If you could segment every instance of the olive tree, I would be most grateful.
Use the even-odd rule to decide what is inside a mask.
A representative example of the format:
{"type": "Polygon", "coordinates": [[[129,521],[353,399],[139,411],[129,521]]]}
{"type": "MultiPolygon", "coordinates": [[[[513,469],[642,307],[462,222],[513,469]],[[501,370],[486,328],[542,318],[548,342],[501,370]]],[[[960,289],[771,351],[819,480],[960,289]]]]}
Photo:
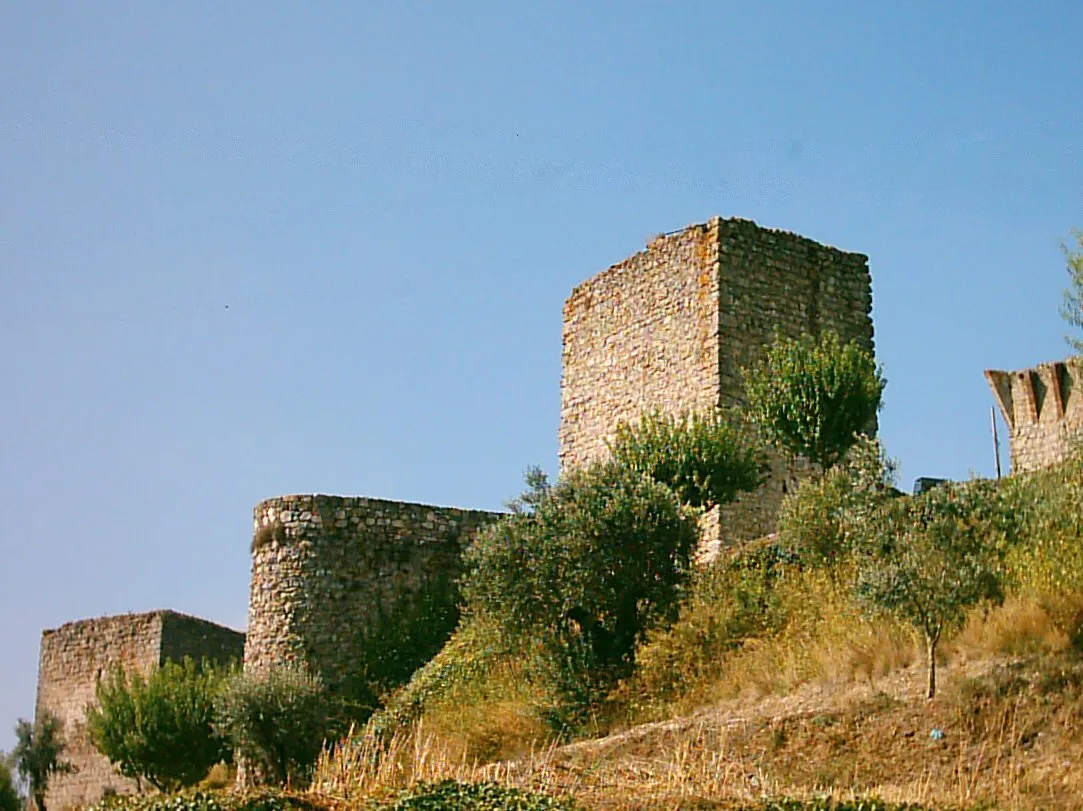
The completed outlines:
{"type": "Polygon", "coordinates": [[[916,498],[897,498],[885,505],[863,551],[856,584],[856,595],[867,603],[908,621],[924,638],[927,660],[927,698],[933,698],[936,690],[936,652],[943,634],[962,626],[970,609],[983,602],[1000,603],[1003,599],[1002,559],[1007,547],[1006,518],[1000,507],[1000,496],[992,482],[978,480],[964,485],[951,484],[933,489],[916,498]]]}
{"type": "Polygon", "coordinates": [[[33,723],[24,719],[19,719],[15,727],[16,745],[12,752],[17,771],[27,787],[28,792],[38,811],[46,811],[45,797],[51,777],[55,774],[66,774],[75,770],[73,765],[63,760],[62,756],[66,747],[61,735],[61,722],[51,713],[43,712],[38,715],[33,723]]]}
{"type": "Polygon", "coordinates": [[[745,384],[750,414],[768,441],[795,457],[803,457],[814,463],[823,472],[836,464],[872,422],[881,405],[885,379],[870,353],[853,341],[844,344],[835,332],[826,331],[818,338],[807,334],[795,340],[778,335],[758,363],[745,370],[745,384]]]}
{"type": "Polygon", "coordinates": [[[138,671],[127,672],[119,666],[96,686],[96,702],[86,709],[87,726],[92,744],[125,776],[146,781],[161,792],[170,792],[200,782],[217,762],[231,759],[230,742],[214,730],[214,702],[227,673],[208,663],[199,666],[187,656],[181,663],[169,661],[146,677],[138,671]]]}
{"type": "Polygon", "coordinates": [[[753,490],[762,484],[765,461],[758,445],[753,441],[739,419],[718,409],[676,415],[658,411],[645,412],[636,422],[621,421],[617,426],[614,438],[607,443],[611,457],[616,464],[641,473],[671,488],[682,502],[696,508],[707,509],[732,502],[740,492],[753,490]]]}
{"type": "MultiPolygon", "coordinates": [[[[1083,231],[1074,231],[1073,236],[1078,247],[1074,250],[1063,244],[1062,249],[1065,255],[1071,285],[1064,291],[1064,297],[1060,311],[1063,319],[1071,326],[1077,328],[1083,328],[1083,231]]],[[[1071,335],[1066,335],[1065,340],[1074,352],[1083,352],[1083,339],[1078,338],[1071,335]]]]}
{"type": "Polygon", "coordinates": [[[23,807],[23,799],[19,792],[14,776],[14,768],[11,757],[0,751],[0,811],[21,811],[23,807]]]}

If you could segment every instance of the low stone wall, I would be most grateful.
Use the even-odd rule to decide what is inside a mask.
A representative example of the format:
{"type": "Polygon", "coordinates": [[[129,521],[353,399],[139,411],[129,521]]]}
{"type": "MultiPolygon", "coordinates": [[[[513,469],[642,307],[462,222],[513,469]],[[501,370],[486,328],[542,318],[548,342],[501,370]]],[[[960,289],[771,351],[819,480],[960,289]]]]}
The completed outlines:
{"type": "MultiPolygon", "coordinates": [[[[319,674],[331,688],[350,692],[360,681],[380,676],[372,655],[375,644],[392,655],[412,657],[417,667],[433,656],[454,626],[458,611],[449,587],[460,571],[461,552],[480,527],[498,518],[500,514],[357,497],[295,495],[269,499],[255,507],[252,571],[248,627],[244,664],[246,672],[258,672],[287,661],[300,662],[319,674]],[[407,636],[417,630],[428,642],[420,648],[407,636]],[[395,651],[386,636],[403,631],[395,651]],[[416,628],[415,618],[430,627],[416,628]]],[[[397,667],[411,669],[400,661],[397,667]]]]}

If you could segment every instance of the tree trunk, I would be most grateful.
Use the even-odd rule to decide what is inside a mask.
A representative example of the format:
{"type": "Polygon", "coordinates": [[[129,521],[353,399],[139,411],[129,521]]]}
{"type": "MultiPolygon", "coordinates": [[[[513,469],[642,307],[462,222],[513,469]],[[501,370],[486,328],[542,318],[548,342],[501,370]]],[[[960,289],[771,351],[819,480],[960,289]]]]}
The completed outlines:
{"type": "Polygon", "coordinates": [[[34,801],[37,811],[46,811],[45,797],[44,793],[34,793],[34,801]]]}
{"type": "Polygon", "coordinates": [[[928,682],[927,687],[927,699],[931,699],[935,696],[936,686],[936,658],[935,660],[936,648],[938,639],[935,637],[929,637],[927,641],[928,682]]]}

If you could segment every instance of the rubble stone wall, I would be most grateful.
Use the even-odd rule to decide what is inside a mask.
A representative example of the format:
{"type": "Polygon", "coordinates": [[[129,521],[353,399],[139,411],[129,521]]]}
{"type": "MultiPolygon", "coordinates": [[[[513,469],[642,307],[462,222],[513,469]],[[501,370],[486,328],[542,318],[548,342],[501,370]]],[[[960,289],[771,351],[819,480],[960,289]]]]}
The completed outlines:
{"type": "Polygon", "coordinates": [[[428,601],[448,599],[447,585],[460,571],[461,551],[480,527],[496,519],[499,514],[358,497],[295,495],[269,499],[255,507],[253,553],[248,629],[244,661],[245,672],[259,672],[282,662],[299,662],[318,673],[332,689],[347,689],[365,661],[365,644],[392,622],[401,623],[428,601]]]}
{"type": "Polygon", "coordinates": [[[1083,357],[1074,357],[1064,361],[1041,364],[1033,368],[1019,371],[986,370],[985,374],[1010,432],[1011,468],[1013,473],[1033,471],[1055,464],[1065,458],[1083,437],[1083,357]]]}
{"type": "MultiPolygon", "coordinates": [[[[646,409],[658,408],[672,412],[715,406],[739,406],[744,403],[741,369],[758,359],[777,331],[793,337],[829,329],[873,352],[871,279],[866,256],[841,251],[788,232],[762,228],[749,220],[716,218],[655,239],[641,252],[613,266],[575,288],[564,306],[562,398],[560,456],[562,468],[581,465],[602,456],[619,420],[633,420],[646,409]]],[[[704,520],[704,544],[709,555],[721,544],[754,538],[773,531],[783,494],[806,469],[790,470],[778,455],[771,455],[771,475],[765,487],[704,520]]]]}

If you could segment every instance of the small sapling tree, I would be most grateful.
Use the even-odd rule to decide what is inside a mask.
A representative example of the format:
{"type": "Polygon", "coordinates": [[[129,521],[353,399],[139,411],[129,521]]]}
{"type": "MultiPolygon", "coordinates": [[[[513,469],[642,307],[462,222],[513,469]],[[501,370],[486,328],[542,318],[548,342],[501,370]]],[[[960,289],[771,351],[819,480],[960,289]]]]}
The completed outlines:
{"type": "Polygon", "coordinates": [[[618,424],[614,437],[608,444],[612,460],[618,465],[643,474],[671,488],[682,503],[705,510],[732,502],[740,492],[753,490],[762,484],[765,461],[759,447],[754,443],[738,420],[716,409],[706,412],[684,413],[678,416],[658,411],[646,412],[636,423],[622,422],[618,424]]]}
{"type": "Polygon", "coordinates": [[[49,712],[42,712],[33,723],[20,718],[15,727],[16,745],[12,753],[18,774],[23,780],[38,811],[46,811],[45,797],[51,777],[55,774],[71,773],[75,770],[73,765],[61,759],[66,746],[61,735],[61,726],[59,720],[49,712]]]}
{"type": "Polygon", "coordinates": [[[751,415],[768,440],[794,457],[801,456],[813,462],[822,473],[838,462],[856,440],[858,435],[869,427],[881,405],[885,380],[871,355],[854,342],[843,344],[835,333],[828,331],[817,338],[806,334],[797,340],[778,336],[759,362],[745,370],[745,385],[751,415]]]}
{"type": "Polygon", "coordinates": [[[137,671],[127,672],[119,667],[96,686],[97,705],[88,705],[86,712],[88,730],[92,743],[125,776],[146,781],[163,793],[199,783],[214,764],[232,757],[229,741],[214,730],[214,702],[225,678],[225,672],[207,663],[199,666],[187,656],[182,663],[169,662],[146,677],[137,671]]]}
{"type": "Polygon", "coordinates": [[[0,751],[0,811],[22,811],[23,805],[23,799],[20,795],[13,773],[14,767],[11,759],[4,753],[0,751]]]}
{"type": "Polygon", "coordinates": [[[897,615],[911,624],[924,638],[927,660],[927,698],[933,698],[936,690],[936,647],[945,633],[962,626],[969,609],[982,602],[1000,603],[1003,599],[1002,562],[1006,546],[1004,535],[998,531],[998,516],[987,507],[996,501],[995,487],[990,482],[976,481],[963,485],[945,485],[915,498],[898,498],[885,505],[866,543],[856,582],[856,593],[869,604],[897,615]]]}

